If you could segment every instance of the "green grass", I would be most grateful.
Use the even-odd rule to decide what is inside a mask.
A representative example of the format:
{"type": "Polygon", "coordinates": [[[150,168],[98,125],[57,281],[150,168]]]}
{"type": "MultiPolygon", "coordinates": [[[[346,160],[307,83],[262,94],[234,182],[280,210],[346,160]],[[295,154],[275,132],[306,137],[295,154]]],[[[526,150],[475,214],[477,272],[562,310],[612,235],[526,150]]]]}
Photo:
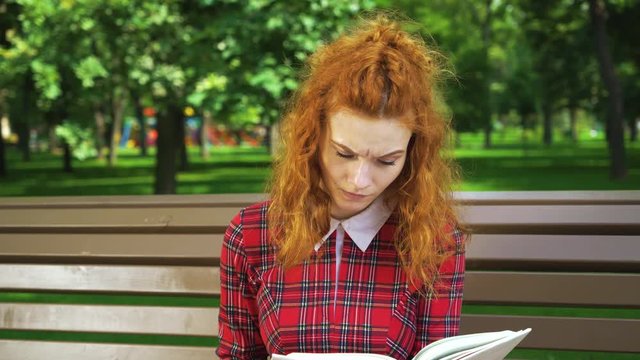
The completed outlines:
{"type": "MultiPolygon", "coordinates": [[[[494,148],[483,150],[481,134],[461,134],[461,145],[453,153],[460,166],[463,182],[457,187],[462,191],[548,190],[609,190],[640,189],[640,142],[626,144],[628,175],[625,180],[613,181],[609,179],[609,161],[606,143],[601,139],[583,139],[577,144],[560,141],[549,147],[536,143],[525,143],[512,134],[505,136],[494,136],[494,148]]],[[[155,156],[152,148],[149,156],[140,157],[137,150],[129,149],[120,150],[117,165],[110,169],[104,160],[91,159],[84,161],[74,160],[74,173],[63,173],[61,156],[47,153],[34,153],[30,162],[22,162],[16,148],[8,147],[8,176],[0,179],[0,196],[108,195],[145,195],[153,193],[155,156]]],[[[210,159],[204,160],[199,156],[197,147],[189,149],[190,166],[188,170],[178,174],[177,194],[254,193],[263,192],[270,173],[271,158],[265,148],[235,147],[217,147],[212,149],[210,159]]]]}
{"type": "Polygon", "coordinates": [[[202,307],[219,307],[219,298],[209,296],[198,297],[158,295],[129,295],[107,294],[102,295],[94,294],[64,294],[42,293],[14,292],[0,292],[0,303],[6,302],[15,303],[36,303],[59,304],[112,305],[160,306],[202,307]]]}
{"type": "MultiPolygon", "coordinates": [[[[22,162],[16,149],[10,149],[8,153],[8,176],[0,180],[0,196],[44,196],[67,195],[147,195],[153,193],[155,159],[153,148],[148,156],[140,157],[137,150],[126,149],[119,152],[117,165],[111,168],[107,166],[106,160],[91,159],[84,161],[73,160],[74,172],[69,174],[62,171],[62,157],[44,153],[33,153],[31,162],[22,162]]],[[[190,162],[188,171],[180,172],[177,177],[179,194],[226,193],[263,193],[265,180],[270,174],[271,159],[265,148],[217,148],[212,150],[210,159],[206,161],[199,157],[196,148],[189,149],[190,162]]]]}
{"type": "Polygon", "coordinates": [[[483,149],[478,138],[469,134],[467,142],[455,150],[455,158],[461,166],[463,182],[460,188],[465,191],[548,190],[619,190],[640,189],[640,143],[626,142],[628,175],[626,179],[619,181],[612,181],[609,177],[609,157],[606,143],[602,140],[583,140],[579,143],[561,142],[548,147],[538,144],[522,144],[508,138],[504,141],[494,141],[493,149],[483,149]]]}

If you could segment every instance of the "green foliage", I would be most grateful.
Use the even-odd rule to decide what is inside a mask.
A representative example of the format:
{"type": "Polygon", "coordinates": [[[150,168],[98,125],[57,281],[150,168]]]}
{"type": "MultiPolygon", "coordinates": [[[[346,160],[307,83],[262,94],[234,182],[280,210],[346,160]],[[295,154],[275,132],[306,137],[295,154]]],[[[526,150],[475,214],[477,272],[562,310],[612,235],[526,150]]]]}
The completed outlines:
{"type": "Polygon", "coordinates": [[[54,100],[60,96],[62,92],[59,85],[60,78],[59,74],[55,66],[50,64],[45,63],[39,60],[34,60],[31,64],[31,66],[34,76],[35,83],[42,96],[41,100],[44,102],[54,100]]]}
{"type": "Polygon", "coordinates": [[[225,16],[221,16],[215,24],[216,28],[205,27],[220,40],[215,42],[217,51],[214,55],[223,62],[229,82],[226,90],[227,96],[219,113],[234,122],[238,119],[238,104],[249,103],[257,110],[256,119],[264,124],[271,124],[279,118],[284,102],[291,92],[297,88],[298,80],[297,74],[307,57],[312,52],[323,42],[333,38],[344,29],[349,20],[353,19],[361,10],[373,8],[374,3],[369,0],[346,1],[308,0],[289,2],[266,0],[244,2],[227,0],[207,3],[223,12],[225,16]],[[236,21],[240,18],[245,21],[236,21]]]}
{"type": "MultiPolygon", "coordinates": [[[[187,105],[210,112],[216,122],[235,128],[257,124],[271,125],[279,119],[285,102],[300,80],[298,74],[308,56],[321,44],[332,39],[363,11],[377,7],[399,10],[415,20],[409,27],[417,31],[447,57],[458,79],[445,84],[444,98],[451,109],[457,132],[474,132],[496,123],[495,119],[520,117],[522,121],[499,122],[511,126],[532,126],[544,105],[551,106],[556,117],[571,107],[602,115],[606,110],[598,104],[607,96],[600,81],[594,56],[586,1],[533,2],[522,0],[513,1],[409,0],[303,0],[292,2],[269,0],[135,0],[9,0],[0,12],[0,84],[6,91],[3,95],[15,122],[42,125],[40,118],[53,125],[65,119],[92,128],[94,109],[102,109],[109,123],[115,99],[140,98],[145,106],[153,106],[160,114],[170,102],[179,107],[187,105]]],[[[640,0],[613,0],[607,2],[614,53],[626,99],[625,109],[631,120],[638,116],[639,69],[638,38],[634,31],[640,11],[640,0]]],[[[134,109],[129,105],[125,115],[131,115],[134,109]]]]}
{"type": "Polygon", "coordinates": [[[69,145],[72,151],[73,156],[79,160],[85,160],[92,157],[96,157],[97,153],[94,142],[94,136],[91,130],[80,126],[72,122],[64,122],[63,124],[56,126],[55,132],[56,136],[69,145]]]}
{"type": "Polygon", "coordinates": [[[81,81],[83,86],[89,88],[95,86],[95,80],[99,78],[105,78],[110,74],[107,70],[103,65],[100,59],[93,55],[90,55],[80,61],[74,70],[76,75],[81,81]]]}

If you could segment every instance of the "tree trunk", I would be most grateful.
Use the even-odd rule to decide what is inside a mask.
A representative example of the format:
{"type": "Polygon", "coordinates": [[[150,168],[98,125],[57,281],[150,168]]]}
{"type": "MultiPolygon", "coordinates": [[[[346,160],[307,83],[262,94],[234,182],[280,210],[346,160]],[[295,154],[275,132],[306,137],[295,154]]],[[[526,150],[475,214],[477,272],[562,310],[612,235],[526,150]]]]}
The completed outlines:
{"type": "Polygon", "coordinates": [[[577,107],[573,106],[569,108],[570,122],[570,138],[573,143],[577,143],[578,139],[577,132],[577,107]]]}
{"type": "Polygon", "coordinates": [[[492,148],[491,132],[492,134],[491,98],[489,70],[489,48],[491,44],[492,34],[491,28],[492,20],[492,15],[491,6],[493,0],[485,0],[485,16],[482,25],[483,52],[485,68],[483,91],[485,93],[487,114],[487,123],[484,130],[484,148],[492,148]]]}
{"type": "Polygon", "coordinates": [[[18,134],[19,139],[18,142],[18,146],[22,154],[22,160],[28,163],[31,159],[30,148],[29,144],[30,142],[30,132],[29,125],[26,119],[22,119],[24,120],[16,125],[16,129],[18,134]]]}
{"type": "Polygon", "coordinates": [[[66,141],[63,141],[63,171],[69,173],[73,172],[72,163],[72,153],[71,149],[69,145],[66,141]]]}
{"type": "Polygon", "coordinates": [[[142,102],[139,96],[136,92],[132,93],[136,117],[140,128],[138,140],[140,145],[140,154],[142,157],[146,157],[148,153],[147,149],[146,138],[147,137],[146,124],[142,103],[142,102]]]}
{"type": "Polygon", "coordinates": [[[200,154],[203,159],[208,159],[210,154],[209,153],[210,149],[209,140],[209,129],[213,121],[212,115],[210,111],[204,110],[199,134],[200,148],[200,154]]]}
{"type": "Polygon", "coordinates": [[[635,142],[637,141],[638,131],[638,118],[636,117],[631,117],[631,121],[629,122],[630,132],[630,140],[631,142],[635,142]]]}
{"type": "Polygon", "coordinates": [[[102,104],[97,104],[94,109],[94,115],[96,126],[96,142],[97,158],[101,160],[104,159],[105,136],[106,134],[106,122],[104,110],[102,104]]]}
{"type": "Polygon", "coordinates": [[[520,125],[522,130],[521,133],[521,141],[523,144],[525,143],[527,139],[526,135],[527,125],[527,114],[522,111],[519,111],[520,121],[520,125]]]}
{"type": "Polygon", "coordinates": [[[491,148],[492,146],[491,135],[492,133],[491,124],[488,124],[484,129],[484,148],[487,149],[491,148]]]}
{"type": "Polygon", "coordinates": [[[33,81],[33,76],[31,71],[28,71],[25,75],[23,85],[22,109],[21,118],[16,126],[19,138],[18,145],[22,153],[23,161],[31,161],[29,142],[30,140],[30,127],[29,122],[32,111],[34,101],[33,98],[35,95],[35,87],[33,81]]]}
{"type": "Polygon", "coordinates": [[[176,140],[179,148],[179,171],[184,171],[188,169],[189,165],[188,161],[188,157],[185,139],[185,118],[181,111],[178,118],[176,118],[176,123],[175,134],[177,138],[176,140]]]}
{"type": "Polygon", "coordinates": [[[268,153],[272,154],[273,152],[272,133],[273,129],[273,125],[267,123],[264,125],[265,129],[265,133],[263,141],[263,145],[267,148],[268,153]]]}
{"type": "Polygon", "coordinates": [[[182,113],[180,107],[175,104],[169,104],[166,108],[158,112],[157,117],[157,130],[158,134],[156,144],[157,148],[156,155],[156,164],[154,194],[175,194],[177,185],[176,182],[176,156],[178,148],[176,132],[177,123],[181,123],[182,113]]]}
{"type": "Polygon", "coordinates": [[[609,133],[608,140],[610,160],[610,175],[612,179],[621,179],[625,178],[627,174],[626,161],[624,142],[623,117],[623,103],[622,90],[616,74],[609,49],[606,31],[605,6],[603,0],[589,0],[589,8],[594,34],[595,47],[599,64],[600,74],[609,94],[609,98],[610,112],[607,119],[609,133]]]}
{"type": "Polygon", "coordinates": [[[0,110],[0,177],[4,177],[7,175],[6,166],[6,158],[4,141],[3,132],[2,120],[3,118],[3,114],[0,110]]]}
{"type": "Polygon", "coordinates": [[[49,137],[49,153],[53,154],[53,150],[57,148],[58,146],[58,137],[56,134],[56,125],[54,124],[47,124],[47,130],[49,137]]]}
{"type": "Polygon", "coordinates": [[[550,146],[552,142],[552,135],[553,137],[552,130],[553,130],[552,123],[552,111],[550,106],[547,102],[543,106],[543,144],[546,146],[550,146]]]}
{"type": "Polygon", "coordinates": [[[112,116],[113,124],[111,138],[110,143],[110,147],[108,163],[109,167],[111,167],[115,165],[117,161],[117,151],[121,137],[123,117],[126,103],[126,98],[125,100],[124,94],[116,89],[114,91],[114,95],[112,103],[112,116]]]}
{"type": "Polygon", "coordinates": [[[280,122],[275,122],[268,128],[268,132],[267,136],[270,138],[270,153],[273,158],[281,149],[282,144],[280,130],[280,122]]]}

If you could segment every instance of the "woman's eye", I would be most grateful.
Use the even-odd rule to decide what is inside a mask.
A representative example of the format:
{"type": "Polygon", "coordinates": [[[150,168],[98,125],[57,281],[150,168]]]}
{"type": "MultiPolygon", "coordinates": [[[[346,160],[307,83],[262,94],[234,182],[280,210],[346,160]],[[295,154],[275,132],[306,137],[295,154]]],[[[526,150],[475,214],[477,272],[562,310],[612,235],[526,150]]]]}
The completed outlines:
{"type": "Polygon", "coordinates": [[[354,155],[350,154],[348,154],[342,153],[338,151],[338,152],[335,153],[340,157],[348,159],[350,159],[354,158],[354,155]]]}
{"type": "Polygon", "coordinates": [[[396,164],[395,160],[391,161],[378,160],[382,165],[391,166],[395,165],[396,164]]]}

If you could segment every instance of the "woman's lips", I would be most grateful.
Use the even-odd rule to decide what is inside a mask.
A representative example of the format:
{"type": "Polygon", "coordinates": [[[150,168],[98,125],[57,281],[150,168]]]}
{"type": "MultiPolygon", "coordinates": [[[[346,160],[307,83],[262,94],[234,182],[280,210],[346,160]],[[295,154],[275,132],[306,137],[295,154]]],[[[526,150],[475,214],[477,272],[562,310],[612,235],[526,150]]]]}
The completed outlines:
{"type": "Polygon", "coordinates": [[[344,190],[341,190],[343,194],[343,195],[347,200],[356,201],[362,200],[368,196],[366,195],[352,193],[344,190]]]}

